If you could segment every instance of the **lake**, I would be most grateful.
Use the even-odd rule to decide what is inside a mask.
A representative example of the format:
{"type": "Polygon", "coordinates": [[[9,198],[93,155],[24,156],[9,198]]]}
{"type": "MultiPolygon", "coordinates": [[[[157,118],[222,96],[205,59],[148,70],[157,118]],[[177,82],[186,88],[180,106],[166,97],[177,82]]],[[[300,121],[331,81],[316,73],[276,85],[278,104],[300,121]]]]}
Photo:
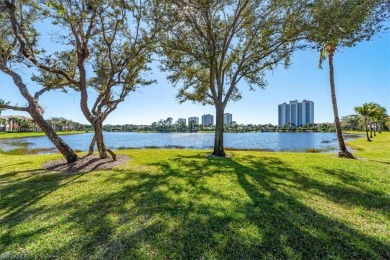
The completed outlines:
{"type": "MultiPolygon", "coordinates": [[[[278,151],[304,151],[311,148],[333,151],[337,150],[338,145],[335,133],[294,133],[262,132],[256,132],[254,133],[224,133],[224,140],[225,148],[244,149],[254,149],[278,151]]],[[[145,133],[123,132],[105,132],[104,137],[107,147],[111,149],[125,148],[172,147],[176,147],[202,149],[213,149],[214,133],[145,133]]],[[[53,144],[45,137],[31,137],[29,138],[24,138],[0,140],[0,149],[5,150],[9,150],[17,148],[24,145],[29,149],[40,148],[54,148],[53,144]]],[[[61,136],[68,145],[75,149],[83,151],[87,151],[94,133],[83,133],[85,134],[65,135],[61,136]]],[[[359,137],[359,135],[345,135],[346,140],[359,137]]]]}

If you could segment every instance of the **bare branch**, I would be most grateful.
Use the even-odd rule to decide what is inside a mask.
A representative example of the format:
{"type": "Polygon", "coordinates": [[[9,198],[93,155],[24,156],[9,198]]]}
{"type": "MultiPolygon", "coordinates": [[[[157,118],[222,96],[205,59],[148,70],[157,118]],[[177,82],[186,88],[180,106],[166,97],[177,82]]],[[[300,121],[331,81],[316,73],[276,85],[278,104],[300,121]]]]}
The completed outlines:
{"type": "Polygon", "coordinates": [[[0,109],[8,109],[18,111],[22,111],[26,112],[28,111],[28,107],[23,107],[17,106],[7,105],[3,104],[5,105],[0,104],[0,109]]]}

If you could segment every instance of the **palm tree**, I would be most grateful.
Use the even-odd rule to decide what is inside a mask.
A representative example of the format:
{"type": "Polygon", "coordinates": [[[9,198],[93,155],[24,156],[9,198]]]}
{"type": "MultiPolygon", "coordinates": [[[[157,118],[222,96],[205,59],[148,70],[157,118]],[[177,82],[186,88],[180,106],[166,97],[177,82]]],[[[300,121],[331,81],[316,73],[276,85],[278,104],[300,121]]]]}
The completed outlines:
{"type": "Polygon", "coordinates": [[[372,140],[373,136],[373,123],[376,111],[376,107],[377,108],[375,103],[371,102],[368,104],[370,112],[369,114],[371,115],[368,117],[369,124],[368,122],[370,133],[370,137],[372,140]]]}
{"type": "Polygon", "coordinates": [[[373,108],[373,116],[372,116],[374,127],[374,136],[376,136],[376,131],[378,130],[380,134],[381,132],[381,122],[387,117],[387,113],[386,108],[378,104],[373,104],[375,105],[373,108]]]}
{"type": "Polygon", "coordinates": [[[354,108],[356,113],[357,113],[360,115],[364,118],[364,124],[366,133],[367,141],[371,142],[371,140],[368,134],[369,130],[368,129],[368,119],[373,116],[372,104],[374,103],[364,103],[362,106],[358,106],[354,108]]]}
{"type": "Polygon", "coordinates": [[[345,0],[315,0],[310,6],[311,18],[308,31],[307,39],[318,47],[320,51],[319,67],[321,68],[323,61],[328,57],[329,69],[329,74],[331,93],[331,97],[333,108],[334,120],[339,146],[339,157],[349,158],[353,158],[352,154],[347,151],[343,137],[339,118],[335,87],[334,74],[334,66],[333,61],[336,50],[343,47],[353,47],[359,42],[366,40],[370,40],[374,35],[382,30],[382,23],[384,23],[389,15],[389,5],[383,1],[367,1],[345,0]]]}
{"type": "Polygon", "coordinates": [[[333,60],[336,49],[337,44],[330,41],[324,44],[323,45],[320,51],[319,67],[322,68],[322,64],[326,57],[328,57],[329,71],[329,75],[331,94],[332,108],[333,106],[334,122],[338,141],[339,145],[339,157],[348,158],[354,158],[352,154],[347,150],[343,136],[338,112],[338,107],[335,88],[334,73],[334,69],[333,60]]]}

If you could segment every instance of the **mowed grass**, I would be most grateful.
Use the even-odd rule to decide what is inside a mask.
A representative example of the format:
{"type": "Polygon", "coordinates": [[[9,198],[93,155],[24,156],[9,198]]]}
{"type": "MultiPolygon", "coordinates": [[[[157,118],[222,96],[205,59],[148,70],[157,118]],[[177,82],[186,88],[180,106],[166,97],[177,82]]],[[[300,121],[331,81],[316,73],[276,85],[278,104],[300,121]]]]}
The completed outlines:
{"type": "Polygon", "coordinates": [[[364,136],[364,137],[349,142],[348,144],[353,150],[354,155],[374,161],[390,164],[390,132],[382,132],[382,134],[376,133],[376,136],[373,137],[371,142],[367,142],[365,135],[365,132],[361,132],[364,136]]]}
{"type": "MultiPolygon", "coordinates": [[[[45,136],[45,133],[43,132],[0,132],[0,139],[20,138],[32,137],[36,137],[45,136]]],[[[62,135],[76,134],[85,133],[85,131],[58,131],[57,134],[62,135]]]]}
{"type": "Polygon", "coordinates": [[[386,153],[390,147],[389,132],[376,137],[369,145],[358,140],[351,143],[360,149],[357,153],[361,159],[357,160],[338,159],[334,154],[283,153],[243,151],[229,151],[230,158],[221,159],[207,157],[207,152],[200,150],[120,150],[131,158],[127,164],[117,168],[81,174],[66,174],[46,171],[41,168],[42,163],[59,157],[59,155],[42,155],[20,156],[0,155],[0,258],[54,258],[77,259],[89,258],[163,259],[248,259],[271,258],[314,259],[319,258],[342,259],[390,259],[390,167],[384,155],[380,159],[376,159],[374,150],[379,149],[378,154],[386,153]]]}

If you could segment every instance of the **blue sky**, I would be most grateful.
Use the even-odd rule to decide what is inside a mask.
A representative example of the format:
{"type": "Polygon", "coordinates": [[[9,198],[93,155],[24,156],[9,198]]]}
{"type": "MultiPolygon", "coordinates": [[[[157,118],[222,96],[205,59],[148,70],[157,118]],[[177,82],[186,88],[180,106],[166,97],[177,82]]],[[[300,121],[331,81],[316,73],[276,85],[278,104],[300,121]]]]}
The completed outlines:
{"type": "MultiPolygon", "coordinates": [[[[246,124],[263,124],[268,123],[277,124],[277,104],[297,99],[299,101],[305,99],[313,101],[315,105],[315,122],[333,122],[333,113],[331,103],[327,59],[321,71],[318,67],[318,53],[314,51],[301,51],[294,54],[291,67],[286,70],[281,66],[277,70],[267,73],[268,86],[263,90],[250,91],[244,81],[239,84],[244,97],[239,101],[229,103],[225,111],[233,114],[233,121],[246,124]]],[[[352,48],[338,50],[335,56],[335,80],[340,116],[354,114],[354,107],[366,102],[376,102],[386,107],[390,113],[390,33],[374,39],[370,42],[363,42],[352,48]]],[[[205,106],[188,102],[180,105],[175,98],[177,90],[167,82],[165,73],[160,72],[155,62],[152,73],[145,76],[158,80],[157,84],[139,89],[137,92],[130,93],[126,101],[120,104],[117,110],[110,115],[104,123],[109,124],[148,124],[171,116],[175,121],[180,117],[201,116],[208,113],[215,114],[214,106],[205,106]]],[[[41,96],[40,103],[46,108],[44,118],[61,116],[82,123],[88,123],[79,109],[79,95],[75,92],[70,92],[66,94],[59,92],[51,92],[41,96]]],[[[11,80],[7,75],[0,73],[0,97],[14,104],[22,105],[26,103],[11,80]]],[[[38,88],[29,80],[30,76],[27,71],[19,70],[30,89],[36,90],[38,88]]],[[[23,113],[11,111],[4,111],[1,115],[14,115],[23,113]]]]}

